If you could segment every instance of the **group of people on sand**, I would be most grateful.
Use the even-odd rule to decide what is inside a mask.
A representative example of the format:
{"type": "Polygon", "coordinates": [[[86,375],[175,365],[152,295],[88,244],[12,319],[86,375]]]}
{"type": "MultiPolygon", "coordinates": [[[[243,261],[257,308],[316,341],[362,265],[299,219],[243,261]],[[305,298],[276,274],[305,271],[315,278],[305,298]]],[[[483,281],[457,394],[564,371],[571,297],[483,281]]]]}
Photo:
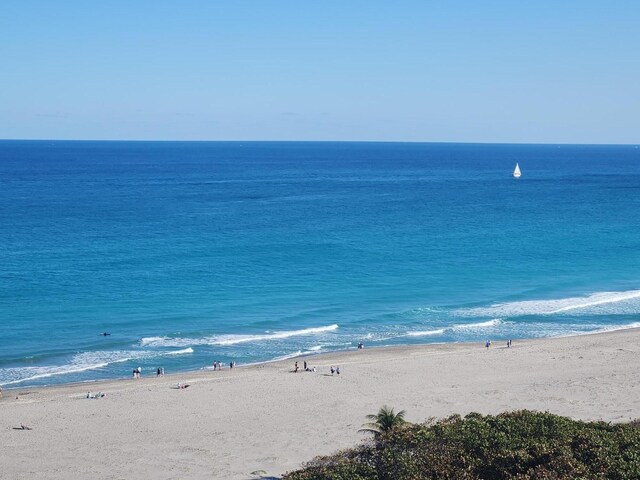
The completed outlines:
{"type": "Polygon", "coordinates": [[[91,392],[87,392],[86,398],[89,399],[96,399],[105,397],[105,393],[101,392],[95,393],[95,394],[91,392]]]}
{"type": "MultiPolygon", "coordinates": [[[[307,363],[306,359],[303,363],[303,365],[304,371],[309,372],[316,372],[317,370],[315,366],[314,367],[310,367],[307,363]]],[[[299,371],[299,366],[297,360],[294,365],[294,369],[293,372],[296,373],[299,371]]]]}
{"type": "MultiPolygon", "coordinates": [[[[141,371],[142,371],[141,367],[137,367],[133,369],[133,378],[141,378],[141,371]]],[[[156,371],[157,375],[157,376],[161,376],[165,374],[165,372],[164,367],[158,367],[156,371]]]]}
{"type": "MultiPolygon", "coordinates": [[[[317,370],[316,366],[310,367],[308,364],[306,360],[303,363],[303,367],[305,372],[316,372],[317,370]]],[[[330,369],[331,375],[338,374],[339,376],[340,372],[340,367],[338,366],[331,366],[330,369]]],[[[293,374],[294,373],[298,373],[300,369],[299,365],[297,360],[294,364],[293,374]]]]}
{"type": "MultiPolygon", "coordinates": [[[[485,346],[488,350],[492,343],[490,339],[485,342],[485,346]]],[[[508,339],[506,344],[507,348],[510,348],[512,344],[512,340],[510,339],[508,339]]]]}
{"type": "MultiPolygon", "coordinates": [[[[224,365],[224,363],[223,362],[215,361],[213,363],[213,367],[214,371],[217,370],[222,370],[224,365]]],[[[232,362],[229,362],[229,368],[232,369],[236,367],[237,365],[238,364],[234,361],[230,361],[232,362]]]]}

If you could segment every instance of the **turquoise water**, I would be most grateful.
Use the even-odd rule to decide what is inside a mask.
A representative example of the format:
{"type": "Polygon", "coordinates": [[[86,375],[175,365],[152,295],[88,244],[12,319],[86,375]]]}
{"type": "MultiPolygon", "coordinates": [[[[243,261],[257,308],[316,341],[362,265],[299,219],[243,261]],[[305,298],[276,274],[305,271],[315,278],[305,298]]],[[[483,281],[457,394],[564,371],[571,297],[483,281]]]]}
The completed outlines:
{"type": "Polygon", "coordinates": [[[640,326],[640,149],[634,146],[591,146],[355,143],[59,142],[1,141],[0,154],[0,384],[12,387],[127,377],[139,365],[146,374],[161,366],[168,372],[207,368],[214,360],[247,364],[307,353],[351,349],[361,341],[370,346],[414,343],[483,341],[566,335],[640,326]],[[517,181],[510,176],[517,161],[524,175],[517,181]]]}

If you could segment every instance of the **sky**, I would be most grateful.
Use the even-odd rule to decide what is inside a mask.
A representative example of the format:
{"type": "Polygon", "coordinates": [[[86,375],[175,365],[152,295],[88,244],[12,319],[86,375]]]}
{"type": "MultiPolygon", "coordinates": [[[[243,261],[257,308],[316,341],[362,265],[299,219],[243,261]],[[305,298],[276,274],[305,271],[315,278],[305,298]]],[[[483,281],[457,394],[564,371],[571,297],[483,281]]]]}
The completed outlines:
{"type": "Polygon", "coordinates": [[[0,12],[0,139],[216,140],[306,140],[543,143],[640,143],[640,1],[502,1],[252,0],[113,0],[106,2],[82,0],[3,0],[0,12]]]}

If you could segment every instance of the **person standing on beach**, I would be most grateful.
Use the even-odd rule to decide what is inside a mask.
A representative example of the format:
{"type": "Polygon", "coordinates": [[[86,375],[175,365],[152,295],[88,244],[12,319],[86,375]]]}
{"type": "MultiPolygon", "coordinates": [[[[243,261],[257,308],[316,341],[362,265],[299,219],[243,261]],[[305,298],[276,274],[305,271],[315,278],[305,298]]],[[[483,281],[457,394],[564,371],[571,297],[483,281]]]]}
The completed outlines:
{"type": "Polygon", "coordinates": [[[297,373],[299,369],[297,360],[294,365],[294,373],[297,373]]]}

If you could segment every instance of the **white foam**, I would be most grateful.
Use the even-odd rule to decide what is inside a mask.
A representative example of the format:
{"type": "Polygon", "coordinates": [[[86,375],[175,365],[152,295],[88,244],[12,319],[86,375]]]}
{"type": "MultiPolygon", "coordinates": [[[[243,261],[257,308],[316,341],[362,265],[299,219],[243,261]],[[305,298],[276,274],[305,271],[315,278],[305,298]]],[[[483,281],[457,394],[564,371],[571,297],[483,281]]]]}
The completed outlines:
{"type": "Polygon", "coordinates": [[[120,363],[135,359],[143,358],[149,355],[146,351],[98,351],[96,352],[85,352],[73,356],[69,364],[52,366],[15,367],[2,369],[0,372],[3,380],[2,384],[16,384],[49,377],[76,373],[103,368],[114,363],[120,363]]]}
{"type": "Polygon", "coordinates": [[[431,336],[440,335],[444,333],[446,329],[437,329],[437,330],[415,331],[409,332],[405,335],[408,336],[415,337],[424,336],[431,336]]]}
{"type": "Polygon", "coordinates": [[[323,347],[322,345],[319,345],[308,348],[310,349],[308,350],[314,352],[320,351],[323,347]]]}
{"type": "Polygon", "coordinates": [[[88,370],[96,369],[107,366],[109,363],[103,363],[80,367],[67,366],[51,367],[34,367],[12,368],[7,368],[2,370],[2,385],[11,385],[54,376],[80,372],[88,370]],[[15,378],[21,375],[24,375],[24,378],[15,378]]]}
{"type": "Polygon", "coordinates": [[[139,360],[151,358],[159,356],[188,354],[193,353],[193,348],[186,348],[181,350],[160,352],[156,351],[132,350],[134,351],[107,351],[85,352],[74,355],[68,364],[60,365],[15,367],[0,369],[0,384],[7,385],[11,385],[56,376],[78,373],[85,371],[100,369],[116,363],[123,363],[132,360],[139,360]]]}
{"type": "Polygon", "coordinates": [[[462,324],[454,325],[450,328],[453,330],[474,330],[494,327],[503,323],[503,321],[499,319],[494,319],[482,322],[466,324],[462,324]]]}
{"type": "Polygon", "coordinates": [[[165,353],[165,355],[176,355],[189,354],[194,352],[194,350],[190,347],[187,348],[175,351],[170,351],[165,353]]]}
{"type": "Polygon", "coordinates": [[[634,323],[624,325],[610,326],[604,327],[598,330],[588,333],[599,333],[616,331],[623,330],[638,328],[640,328],[640,322],[632,322],[634,323]]]}
{"type": "Polygon", "coordinates": [[[585,298],[569,299],[570,300],[577,300],[578,304],[572,304],[561,307],[551,312],[553,314],[578,309],[582,309],[610,304],[636,300],[640,300],[640,290],[624,292],[604,292],[591,295],[585,298]]]}
{"type": "Polygon", "coordinates": [[[154,344],[160,342],[161,342],[167,337],[163,337],[156,336],[152,337],[147,337],[143,338],[139,341],[141,346],[145,346],[150,344],[154,344]]]}
{"type": "Polygon", "coordinates": [[[568,337],[588,335],[597,334],[630,329],[640,328],[640,322],[635,322],[628,324],[623,324],[604,326],[594,324],[586,325],[555,325],[556,328],[550,328],[549,324],[542,324],[540,330],[535,332],[536,333],[529,331],[527,336],[530,338],[553,337],[568,337]]]}
{"type": "Polygon", "coordinates": [[[505,317],[531,315],[543,315],[560,314],[577,310],[583,313],[598,315],[627,314],[640,313],[640,289],[620,292],[599,292],[581,297],[572,297],[550,300],[533,300],[495,304],[488,307],[483,307],[457,310],[456,314],[464,316],[494,316],[505,317]]]}
{"type": "Polygon", "coordinates": [[[254,342],[269,341],[287,338],[297,336],[314,335],[338,329],[338,324],[328,325],[328,326],[308,328],[299,330],[275,332],[256,335],[225,335],[197,338],[148,337],[141,339],[140,344],[144,346],[167,347],[180,347],[198,345],[219,345],[223,346],[254,342]]]}

